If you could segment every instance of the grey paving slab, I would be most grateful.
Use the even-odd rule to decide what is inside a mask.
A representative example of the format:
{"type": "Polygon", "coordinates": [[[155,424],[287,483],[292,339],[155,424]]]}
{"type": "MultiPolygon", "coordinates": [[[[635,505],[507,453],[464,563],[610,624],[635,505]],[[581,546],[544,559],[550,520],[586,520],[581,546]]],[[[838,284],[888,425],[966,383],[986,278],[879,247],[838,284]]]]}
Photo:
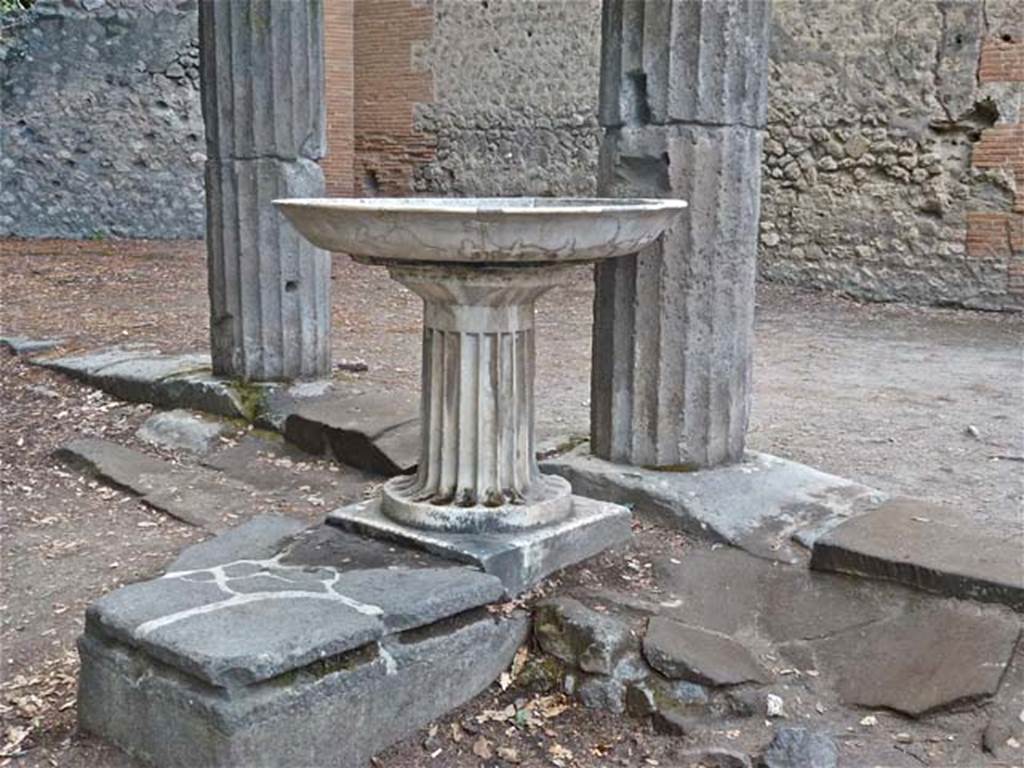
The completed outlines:
{"type": "Polygon", "coordinates": [[[282,430],[287,440],[314,455],[330,455],[346,465],[387,475],[403,474],[415,467],[419,458],[420,442],[418,401],[414,396],[375,392],[364,392],[355,394],[351,391],[335,389],[325,394],[311,397],[274,397],[269,402],[270,419],[283,425],[282,430]]]}
{"type": "Polygon", "coordinates": [[[892,618],[843,632],[816,642],[814,648],[822,668],[835,677],[836,690],[846,704],[890,709],[914,716],[959,703],[968,702],[996,693],[1021,631],[1021,618],[1007,610],[952,600],[926,599],[910,609],[892,618]]]}
{"type": "Polygon", "coordinates": [[[286,442],[276,433],[258,431],[243,436],[231,445],[221,448],[201,459],[203,465],[225,473],[263,491],[281,494],[317,494],[331,507],[359,497],[367,484],[380,479],[361,470],[318,461],[299,448],[286,442]]]}
{"type": "Polygon", "coordinates": [[[181,409],[159,412],[149,417],[140,427],[136,433],[139,438],[152,444],[171,449],[183,450],[199,455],[205,455],[215,447],[217,438],[228,431],[229,427],[225,423],[201,418],[189,411],[181,409]]]}
{"type": "Polygon", "coordinates": [[[33,359],[33,363],[83,381],[121,399],[133,402],[146,402],[169,408],[191,408],[219,415],[233,417],[251,415],[250,391],[245,393],[229,381],[212,376],[209,355],[197,353],[167,355],[150,346],[123,346],[63,357],[33,359]]]}
{"type": "Polygon", "coordinates": [[[333,539],[333,562],[305,560],[302,547],[291,549],[303,539],[292,521],[261,518],[229,532],[224,540],[201,544],[195,551],[188,551],[160,578],[123,587],[95,602],[87,612],[87,633],[123,643],[214,686],[250,685],[365,645],[388,634],[426,625],[497,600],[504,594],[500,581],[475,569],[442,561],[427,563],[414,560],[407,566],[398,565],[387,545],[376,541],[377,558],[367,554],[367,544],[337,529],[320,530],[319,535],[333,539]],[[349,543],[360,555],[358,562],[345,554],[349,543]]]}
{"type": "Polygon", "coordinates": [[[813,639],[889,617],[899,611],[906,602],[906,590],[831,574],[823,574],[754,557],[740,550],[724,548],[691,552],[680,558],[662,557],[654,561],[654,577],[662,589],[660,614],[685,623],[729,635],[756,633],[776,643],[813,639]]]}
{"type": "Polygon", "coordinates": [[[241,482],[207,470],[186,468],[109,441],[93,438],[79,438],[56,450],[55,457],[72,466],[137,495],[148,504],[186,523],[216,531],[223,528],[222,516],[228,513],[243,515],[248,513],[255,489],[241,482]]]}
{"type": "Polygon", "coordinates": [[[49,351],[59,346],[63,342],[59,339],[37,339],[21,336],[2,336],[0,339],[0,347],[8,350],[13,354],[17,356],[29,356],[49,351]]]}
{"type": "Polygon", "coordinates": [[[802,531],[818,532],[880,503],[885,497],[880,491],[768,454],[750,453],[738,464],[706,470],[687,472],[659,471],[611,463],[578,451],[541,462],[542,469],[568,478],[576,494],[632,506],[635,512],[701,537],[730,543],[760,556],[792,563],[804,557],[804,548],[795,546],[792,540],[802,531]]]}
{"type": "Polygon", "coordinates": [[[703,685],[718,686],[734,685],[747,682],[767,682],[771,675],[758,661],[749,648],[725,634],[689,625],[663,617],[653,617],[649,622],[643,641],[643,654],[652,667],[670,679],[681,679],[703,685]]]}
{"type": "Polygon", "coordinates": [[[328,514],[327,522],[353,532],[397,542],[457,561],[474,565],[500,579],[508,596],[516,595],[558,570],[589,558],[608,548],[627,541],[631,535],[629,510],[617,505],[574,496],[572,513],[567,519],[553,524],[508,534],[458,534],[412,528],[393,521],[380,512],[380,499],[375,499],[339,508],[328,514]]]}
{"type": "Polygon", "coordinates": [[[970,518],[957,510],[917,499],[902,498],[889,501],[868,514],[847,521],[815,541],[811,564],[813,568],[895,581],[940,594],[1006,604],[1017,609],[1024,609],[1024,534],[1015,529],[1001,530],[980,527],[970,518]]]}

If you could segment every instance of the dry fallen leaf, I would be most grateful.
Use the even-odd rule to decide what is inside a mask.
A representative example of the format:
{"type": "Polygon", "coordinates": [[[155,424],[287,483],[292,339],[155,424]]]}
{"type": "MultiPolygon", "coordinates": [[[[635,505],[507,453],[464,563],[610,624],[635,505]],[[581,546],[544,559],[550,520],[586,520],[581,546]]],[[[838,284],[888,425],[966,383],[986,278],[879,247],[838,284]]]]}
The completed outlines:
{"type": "Polygon", "coordinates": [[[474,743],[472,747],[473,753],[482,759],[487,760],[493,758],[493,751],[490,742],[484,737],[479,737],[474,743]]]}
{"type": "Polygon", "coordinates": [[[557,743],[547,749],[552,763],[560,768],[564,768],[573,758],[573,753],[568,749],[557,743]]]}

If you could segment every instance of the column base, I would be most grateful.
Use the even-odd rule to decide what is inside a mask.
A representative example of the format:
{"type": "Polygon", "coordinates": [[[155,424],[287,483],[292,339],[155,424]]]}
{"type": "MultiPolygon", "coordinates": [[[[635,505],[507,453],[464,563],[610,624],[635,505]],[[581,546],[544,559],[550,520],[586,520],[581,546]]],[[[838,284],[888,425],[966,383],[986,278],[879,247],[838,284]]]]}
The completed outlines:
{"type": "Polygon", "coordinates": [[[571,516],[573,504],[571,486],[565,479],[555,475],[540,475],[519,503],[509,503],[491,506],[479,504],[461,505],[454,503],[439,504],[417,498],[418,480],[415,476],[404,476],[393,478],[384,485],[381,508],[383,514],[400,524],[439,532],[476,534],[513,533],[555,523],[571,516]]]}
{"type": "Polygon", "coordinates": [[[564,519],[548,525],[507,533],[455,533],[415,528],[395,521],[382,511],[382,502],[379,498],[338,508],[327,515],[327,523],[365,536],[392,541],[456,561],[474,565],[501,580],[507,597],[518,595],[556,571],[590,558],[611,547],[628,541],[631,535],[631,513],[627,507],[571,495],[571,509],[564,519]]]}

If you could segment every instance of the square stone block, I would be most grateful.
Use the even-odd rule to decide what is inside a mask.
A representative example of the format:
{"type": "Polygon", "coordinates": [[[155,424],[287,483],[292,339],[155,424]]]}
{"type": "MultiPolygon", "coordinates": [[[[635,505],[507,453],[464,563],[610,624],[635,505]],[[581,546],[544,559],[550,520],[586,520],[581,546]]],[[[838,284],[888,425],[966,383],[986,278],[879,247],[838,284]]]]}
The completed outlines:
{"type": "Polygon", "coordinates": [[[511,533],[481,534],[460,534],[412,528],[393,521],[382,513],[379,499],[349,505],[330,512],[326,521],[345,530],[392,541],[459,562],[475,565],[501,580],[507,596],[516,596],[555,571],[587,559],[613,546],[628,541],[631,534],[631,513],[626,507],[573,495],[573,508],[568,518],[553,524],[511,533]]]}
{"type": "Polygon", "coordinates": [[[162,768],[361,766],[378,751],[479,693],[505,669],[528,632],[525,616],[492,617],[484,607],[504,596],[501,581],[474,568],[426,553],[360,537],[325,524],[308,528],[288,518],[261,517],[188,549],[158,578],[125,586],[99,599],[87,611],[85,634],[80,640],[79,722],[82,728],[110,741],[144,761],[162,768]]]}

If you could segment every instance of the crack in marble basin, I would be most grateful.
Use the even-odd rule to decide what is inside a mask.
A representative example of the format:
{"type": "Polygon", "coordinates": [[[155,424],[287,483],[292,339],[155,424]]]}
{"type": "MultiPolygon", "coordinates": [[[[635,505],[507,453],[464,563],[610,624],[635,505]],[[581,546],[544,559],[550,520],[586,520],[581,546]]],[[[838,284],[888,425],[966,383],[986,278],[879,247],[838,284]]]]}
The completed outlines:
{"type": "Polygon", "coordinates": [[[653,242],[688,203],[672,199],[529,198],[360,198],[285,199],[272,201],[304,237],[320,248],[372,260],[389,262],[402,261],[493,263],[536,263],[570,261],[590,261],[633,254],[653,242]]]}

